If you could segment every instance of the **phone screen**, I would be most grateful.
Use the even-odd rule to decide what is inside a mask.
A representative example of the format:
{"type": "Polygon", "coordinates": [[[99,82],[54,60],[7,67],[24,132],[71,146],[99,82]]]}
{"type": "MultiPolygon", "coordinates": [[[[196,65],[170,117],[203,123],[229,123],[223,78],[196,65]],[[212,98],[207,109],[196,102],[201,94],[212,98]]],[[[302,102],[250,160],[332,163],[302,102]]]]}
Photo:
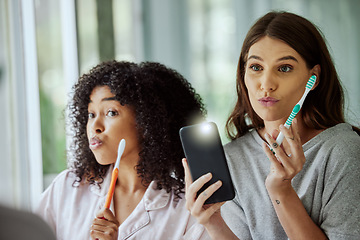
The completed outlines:
{"type": "Polygon", "coordinates": [[[207,123],[198,124],[184,127],[180,129],[180,136],[184,152],[188,162],[193,181],[194,181],[203,175],[210,172],[212,173],[212,179],[201,188],[198,193],[199,194],[212,184],[219,180],[222,180],[222,185],[204,204],[226,201],[233,199],[235,195],[234,189],[227,163],[217,126],[212,122],[205,122],[207,123]]]}

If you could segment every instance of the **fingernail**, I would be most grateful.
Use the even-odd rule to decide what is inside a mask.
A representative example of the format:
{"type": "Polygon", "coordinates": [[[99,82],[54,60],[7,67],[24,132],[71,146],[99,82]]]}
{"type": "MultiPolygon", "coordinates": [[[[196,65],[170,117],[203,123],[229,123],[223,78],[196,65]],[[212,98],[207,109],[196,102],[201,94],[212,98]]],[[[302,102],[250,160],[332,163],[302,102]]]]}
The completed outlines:
{"type": "Polygon", "coordinates": [[[204,176],[207,178],[211,177],[211,173],[208,173],[204,176]]]}
{"type": "Polygon", "coordinates": [[[270,151],[275,155],[276,154],[274,150],[271,148],[270,147],[270,151]]]}
{"type": "Polygon", "coordinates": [[[271,136],[267,133],[265,133],[265,137],[269,137],[271,136]]]}
{"type": "Polygon", "coordinates": [[[279,127],[280,129],[284,129],[284,125],[281,124],[279,127]]]}

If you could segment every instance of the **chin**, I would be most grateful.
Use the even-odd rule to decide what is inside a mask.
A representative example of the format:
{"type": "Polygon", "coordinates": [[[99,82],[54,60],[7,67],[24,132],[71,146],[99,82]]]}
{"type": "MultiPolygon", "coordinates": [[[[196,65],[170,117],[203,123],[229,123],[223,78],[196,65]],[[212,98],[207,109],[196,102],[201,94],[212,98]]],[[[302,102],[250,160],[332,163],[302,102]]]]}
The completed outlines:
{"type": "Polygon", "coordinates": [[[95,158],[98,163],[98,164],[103,165],[103,166],[112,164],[113,162],[106,161],[103,159],[108,159],[110,158],[98,157],[95,155],[95,158]]]}
{"type": "MultiPolygon", "coordinates": [[[[259,115],[263,120],[269,122],[282,120],[284,118],[283,116],[279,116],[270,114],[265,114],[267,115],[262,114],[264,115],[259,115]]],[[[286,122],[286,117],[285,120],[286,122]]]]}
{"type": "Polygon", "coordinates": [[[108,163],[96,161],[101,165],[104,166],[112,164],[113,163],[108,163]]]}

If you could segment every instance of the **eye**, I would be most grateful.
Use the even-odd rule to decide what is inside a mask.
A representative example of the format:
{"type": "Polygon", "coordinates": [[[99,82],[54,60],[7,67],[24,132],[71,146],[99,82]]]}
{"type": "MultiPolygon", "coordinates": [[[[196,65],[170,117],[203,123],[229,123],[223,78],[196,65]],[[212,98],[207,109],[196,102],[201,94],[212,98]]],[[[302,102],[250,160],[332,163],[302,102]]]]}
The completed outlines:
{"type": "Polygon", "coordinates": [[[110,117],[113,117],[119,114],[118,113],[117,111],[109,110],[108,111],[106,115],[110,117]]]}
{"type": "Polygon", "coordinates": [[[292,66],[286,65],[282,65],[284,66],[280,66],[279,69],[280,72],[289,72],[293,69],[292,66]]]}
{"type": "Polygon", "coordinates": [[[251,64],[249,68],[253,70],[254,71],[261,71],[263,69],[260,65],[256,64],[252,64],[252,66],[251,64]]]}
{"type": "Polygon", "coordinates": [[[91,119],[95,117],[95,114],[94,113],[90,113],[89,111],[88,115],[88,119],[91,119]]]}

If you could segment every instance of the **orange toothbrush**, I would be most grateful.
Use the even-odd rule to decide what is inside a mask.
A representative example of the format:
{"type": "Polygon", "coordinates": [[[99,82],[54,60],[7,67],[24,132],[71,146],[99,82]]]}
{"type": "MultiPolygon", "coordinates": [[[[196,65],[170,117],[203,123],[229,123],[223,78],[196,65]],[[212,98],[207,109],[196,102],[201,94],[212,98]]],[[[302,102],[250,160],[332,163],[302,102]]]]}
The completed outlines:
{"type": "Polygon", "coordinates": [[[117,180],[118,175],[119,167],[120,160],[125,148],[125,139],[122,139],[119,144],[118,151],[117,159],[112,173],[112,176],[110,185],[106,200],[105,207],[105,208],[109,209],[113,196],[116,182],[117,180]]]}

